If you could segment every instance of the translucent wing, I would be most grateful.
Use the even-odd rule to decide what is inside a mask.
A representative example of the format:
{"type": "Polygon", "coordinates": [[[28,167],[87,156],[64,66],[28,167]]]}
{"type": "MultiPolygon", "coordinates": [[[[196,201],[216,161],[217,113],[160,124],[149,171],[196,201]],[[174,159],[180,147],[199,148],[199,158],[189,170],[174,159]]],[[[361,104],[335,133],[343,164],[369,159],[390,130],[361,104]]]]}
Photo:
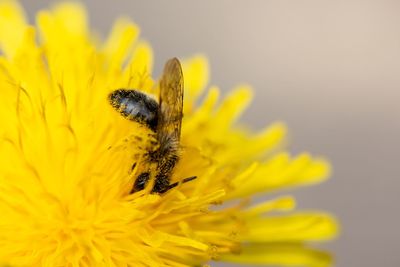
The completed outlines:
{"type": "Polygon", "coordinates": [[[176,57],[167,61],[165,65],[162,77],[160,83],[159,103],[160,115],[157,130],[157,134],[167,136],[177,141],[180,139],[181,125],[183,114],[183,75],[180,62],[176,57]]]}

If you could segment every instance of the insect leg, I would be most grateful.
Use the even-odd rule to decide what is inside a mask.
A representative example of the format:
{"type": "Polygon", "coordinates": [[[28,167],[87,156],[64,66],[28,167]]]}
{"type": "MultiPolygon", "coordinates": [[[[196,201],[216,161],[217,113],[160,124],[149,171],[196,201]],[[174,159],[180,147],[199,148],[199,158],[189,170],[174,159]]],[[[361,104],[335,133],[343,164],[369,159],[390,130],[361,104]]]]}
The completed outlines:
{"type": "Polygon", "coordinates": [[[172,184],[168,185],[168,187],[167,187],[158,193],[164,193],[173,188],[179,185],[180,184],[188,182],[193,180],[197,178],[197,176],[191,176],[193,177],[189,177],[182,180],[183,181],[176,182],[172,184]]]}

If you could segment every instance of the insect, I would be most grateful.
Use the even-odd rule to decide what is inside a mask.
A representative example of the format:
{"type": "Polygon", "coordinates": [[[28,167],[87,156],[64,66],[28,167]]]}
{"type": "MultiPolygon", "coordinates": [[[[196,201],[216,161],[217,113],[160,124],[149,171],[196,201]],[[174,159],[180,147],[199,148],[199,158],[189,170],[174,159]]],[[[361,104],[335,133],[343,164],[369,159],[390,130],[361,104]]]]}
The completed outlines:
{"type": "MultiPolygon", "coordinates": [[[[159,86],[159,98],[158,102],[149,96],[137,90],[131,89],[119,89],[112,92],[109,96],[110,104],[126,118],[139,123],[152,130],[158,143],[158,148],[155,150],[148,150],[145,156],[145,164],[147,166],[136,178],[131,193],[143,190],[153,178],[154,182],[151,193],[164,193],[177,186],[179,182],[170,184],[170,179],[174,168],[179,161],[180,143],[181,126],[183,114],[183,75],[180,63],[178,59],[174,58],[166,62],[159,86]],[[151,177],[154,169],[155,169],[155,177],[151,177]]],[[[193,176],[182,180],[183,183],[190,181],[197,177],[193,176]]],[[[132,168],[137,167],[135,162],[132,168]]]]}

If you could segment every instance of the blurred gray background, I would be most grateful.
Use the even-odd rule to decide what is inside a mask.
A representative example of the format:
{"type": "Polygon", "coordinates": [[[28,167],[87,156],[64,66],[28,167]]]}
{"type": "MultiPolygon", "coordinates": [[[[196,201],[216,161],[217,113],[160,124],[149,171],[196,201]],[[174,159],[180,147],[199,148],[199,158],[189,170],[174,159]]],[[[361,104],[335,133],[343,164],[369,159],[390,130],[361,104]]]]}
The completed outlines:
{"type": "MultiPolygon", "coordinates": [[[[400,208],[400,177],[399,173],[400,123],[400,1],[333,1],[317,0],[291,1],[285,0],[263,1],[244,1],[213,0],[191,1],[184,0],[154,1],[120,1],[93,0],[85,2],[90,10],[91,24],[105,35],[116,17],[124,14],[131,16],[142,28],[142,37],[150,41],[155,51],[155,75],[159,74],[165,60],[173,56],[185,57],[201,51],[209,57],[211,65],[211,82],[227,91],[236,84],[245,82],[254,86],[257,97],[242,119],[257,129],[276,120],[284,120],[290,127],[293,152],[308,151],[329,157],[334,166],[334,178],[324,184],[295,191],[300,208],[318,208],[328,210],[337,215],[342,222],[343,231],[340,238],[335,242],[326,246],[336,253],[338,267],[400,267],[400,208]]],[[[53,1],[27,1],[22,1],[30,16],[53,1]]]]}

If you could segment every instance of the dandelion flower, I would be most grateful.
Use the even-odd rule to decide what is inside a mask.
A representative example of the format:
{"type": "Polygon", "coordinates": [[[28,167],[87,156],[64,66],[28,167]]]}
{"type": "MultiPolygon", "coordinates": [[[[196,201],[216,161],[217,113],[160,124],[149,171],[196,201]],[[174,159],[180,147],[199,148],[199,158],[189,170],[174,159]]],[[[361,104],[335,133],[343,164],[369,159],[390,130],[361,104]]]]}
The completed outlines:
{"type": "Polygon", "coordinates": [[[158,78],[151,78],[152,64],[152,51],[148,43],[138,38],[140,28],[127,19],[118,19],[106,41],[102,41],[89,29],[85,10],[80,4],[65,2],[37,13],[35,26],[28,24],[22,9],[16,1],[0,1],[0,85],[1,89],[0,108],[1,128],[0,153],[0,263],[10,266],[199,266],[219,261],[253,264],[292,266],[330,266],[331,259],[327,253],[312,248],[309,244],[334,238],[337,231],[335,219],[323,212],[295,211],[295,200],[290,196],[282,196],[259,203],[250,201],[254,195],[273,192],[281,189],[320,182],[329,176],[330,166],[324,159],[314,158],[306,153],[293,157],[285,150],[286,127],[281,123],[274,123],[256,134],[235,122],[251,99],[251,89],[241,85],[220,101],[218,88],[212,87],[207,90],[208,66],[204,56],[195,56],[182,63],[185,83],[184,116],[182,124],[180,160],[173,170],[171,183],[193,176],[198,177],[159,195],[143,190],[130,194],[134,177],[131,170],[134,158],[144,156],[143,146],[150,143],[151,130],[125,118],[113,109],[108,100],[108,94],[119,88],[134,88],[156,97],[158,93],[158,78]]]}

